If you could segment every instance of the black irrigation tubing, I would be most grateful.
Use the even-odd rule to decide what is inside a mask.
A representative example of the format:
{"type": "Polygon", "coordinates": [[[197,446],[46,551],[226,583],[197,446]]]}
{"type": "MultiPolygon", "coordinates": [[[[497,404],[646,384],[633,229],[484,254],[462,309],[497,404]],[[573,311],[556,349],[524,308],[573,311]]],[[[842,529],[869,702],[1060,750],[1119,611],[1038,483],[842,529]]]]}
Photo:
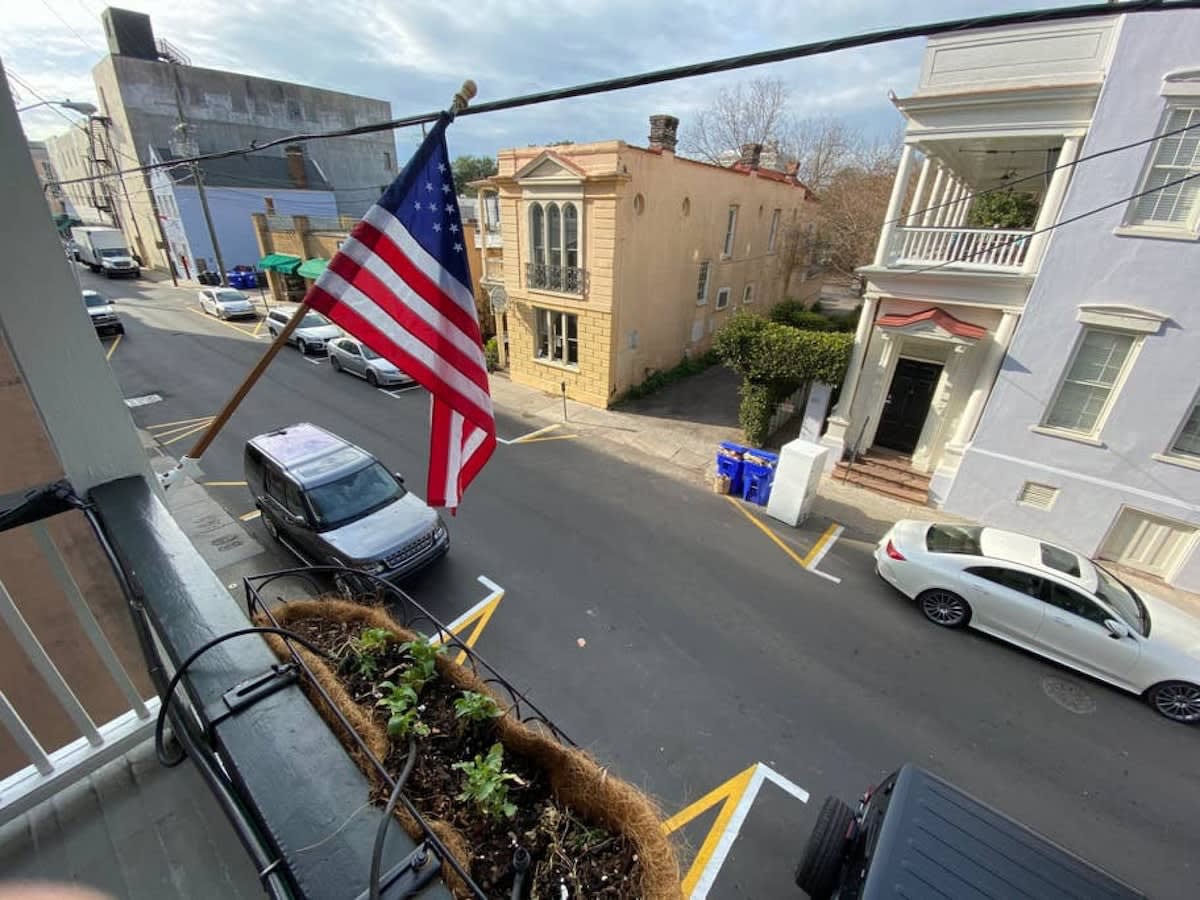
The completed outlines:
{"type": "MultiPolygon", "coordinates": [[[[478,115],[596,94],[605,93],[825,54],[833,52],[919,37],[926,37],[990,27],[1120,15],[1128,13],[1200,8],[1200,0],[1129,0],[1120,4],[1098,3],[1042,10],[1031,10],[948,20],[938,22],[890,28],[647,72],[607,79],[478,104],[458,111],[457,116],[478,115]]],[[[173,160],[172,165],[233,157],[281,145],[322,139],[355,136],[434,122],[447,113],[436,111],[386,121],[325,132],[303,133],[237,148],[173,160]]],[[[103,177],[111,177],[163,167],[169,163],[159,163],[117,170],[103,177]]],[[[59,186],[96,180],[94,176],[56,182],[59,186]]]]}

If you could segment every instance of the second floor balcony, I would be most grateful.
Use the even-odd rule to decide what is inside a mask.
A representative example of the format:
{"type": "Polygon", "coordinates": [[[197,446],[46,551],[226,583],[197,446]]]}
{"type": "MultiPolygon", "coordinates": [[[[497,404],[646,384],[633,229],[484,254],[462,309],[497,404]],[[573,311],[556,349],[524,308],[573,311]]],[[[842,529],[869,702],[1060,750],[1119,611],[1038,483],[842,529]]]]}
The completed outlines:
{"type": "Polygon", "coordinates": [[[525,285],[526,289],[541,290],[582,296],[586,293],[587,273],[585,269],[574,266],[551,265],[543,263],[527,262],[525,269],[525,285]]]}

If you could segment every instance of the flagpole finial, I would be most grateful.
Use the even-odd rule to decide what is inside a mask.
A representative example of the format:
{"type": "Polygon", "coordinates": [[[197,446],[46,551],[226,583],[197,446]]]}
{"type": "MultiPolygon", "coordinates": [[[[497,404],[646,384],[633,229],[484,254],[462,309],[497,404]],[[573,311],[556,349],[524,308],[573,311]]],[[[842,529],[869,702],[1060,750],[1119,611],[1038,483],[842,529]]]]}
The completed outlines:
{"type": "Polygon", "coordinates": [[[477,88],[476,83],[469,79],[464,81],[459,91],[455,94],[451,104],[451,113],[456,114],[466,109],[470,100],[476,96],[477,92],[477,88]]]}

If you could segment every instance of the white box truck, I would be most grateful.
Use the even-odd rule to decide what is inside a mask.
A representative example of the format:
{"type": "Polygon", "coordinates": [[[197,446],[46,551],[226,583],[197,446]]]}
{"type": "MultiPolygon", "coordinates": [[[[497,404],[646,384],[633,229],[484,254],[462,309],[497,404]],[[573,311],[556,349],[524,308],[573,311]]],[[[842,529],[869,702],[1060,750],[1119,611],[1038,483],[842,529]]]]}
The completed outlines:
{"type": "Polygon", "coordinates": [[[78,226],[71,229],[71,235],[77,246],[79,261],[89,266],[92,271],[98,273],[103,272],[107,278],[124,276],[137,278],[140,274],[140,266],[129,249],[124,234],[119,230],[114,228],[91,226],[78,226]]]}

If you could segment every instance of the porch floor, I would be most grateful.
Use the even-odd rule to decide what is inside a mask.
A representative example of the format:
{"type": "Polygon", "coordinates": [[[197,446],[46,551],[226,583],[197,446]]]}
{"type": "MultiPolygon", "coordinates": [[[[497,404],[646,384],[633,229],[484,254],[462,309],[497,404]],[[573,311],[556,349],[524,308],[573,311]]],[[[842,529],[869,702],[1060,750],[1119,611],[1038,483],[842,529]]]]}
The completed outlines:
{"type": "Polygon", "coordinates": [[[263,897],[263,890],[246,853],[199,774],[188,761],[173,769],[162,768],[154,757],[153,742],[149,740],[0,828],[0,880],[54,880],[98,889],[118,898],[157,900],[167,897],[217,897],[227,900],[263,897]]]}

